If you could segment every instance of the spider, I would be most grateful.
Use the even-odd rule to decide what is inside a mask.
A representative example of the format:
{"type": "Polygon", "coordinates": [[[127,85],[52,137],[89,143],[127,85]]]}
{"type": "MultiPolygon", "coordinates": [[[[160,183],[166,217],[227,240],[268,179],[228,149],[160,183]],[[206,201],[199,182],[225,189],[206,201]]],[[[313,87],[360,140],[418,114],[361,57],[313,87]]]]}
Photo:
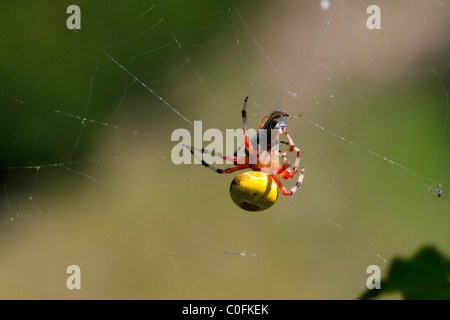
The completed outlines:
{"type": "Polygon", "coordinates": [[[441,187],[442,187],[439,183],[438,185],[437,183],[435,191],[434,189],[433,191],[433,188],[429,187],[428,189],[431,193],[435,195],[439,198],[442,197],[442,191],[441,187]]]}
{"type": "MultiPolygon", "coordinates": [[[[296,184],[288,191],[281,182],[278,177],[288,180],[294,178],[297,173],[301,155],[301,151],[295,145],[292,139],[285,129],[287,125],[285,118],[290,116],[286,111],[274,111],[269,115],[262,118],[259,129],[267,130],[267,147],[265,151],[261,151],[259,140],[264,138],[257,134],[251,138],[248,137],[247,126],[247,114],[246,109],[248,98],[247,96],[244,101],[242,110],[243,128],[243,135],[245,150],[245,157],[239,157],[236,150],[233,156],[226,156],[221,153],[204,149],[198,150],[204,153],[219,157],[225,160],[233,162],[234,166],[226,169],[220,169],[202,160],[202,165],[220,174],[225,174],[247,169],[251,169],[252,171],[241,174],[236,177],[231,184],[230,189],[230,194],[234,202],[243,209],[251,211],[259,211],[264,210],[273,205],[278,196],[277,185],[283,195],[288,196],[294,194],[301,185],[304,177],[304,167],[301,168],[296,184]],[[283,134],[287,137],[287,141],[279,141],[289,146],[288,152],[283,152],[279,151],[271,152],[271,147],[275,140],[283,134]],[[294,151],[296,154],[295,165],[291,167],[291,158],[294,151]],[[283,163],[278,162],[278,156],[281,156],[283,163]]],[[[191,146],[190,151],[195,156],[195,149],[191,146]]]]}

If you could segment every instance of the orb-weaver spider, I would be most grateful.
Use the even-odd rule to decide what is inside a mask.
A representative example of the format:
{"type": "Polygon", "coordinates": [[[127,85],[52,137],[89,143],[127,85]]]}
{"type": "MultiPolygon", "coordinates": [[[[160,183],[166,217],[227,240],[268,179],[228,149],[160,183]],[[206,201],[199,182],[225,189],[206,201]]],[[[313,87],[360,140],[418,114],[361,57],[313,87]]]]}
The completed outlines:
{"type": "MultiPolygon", "coordinates": [[[[230,190],[231,196],[237,205],[247,210],[254,211],[258,211],[266,209],[272,205],[277,199],[277,186],[285,196],[289,196],[295,193],[302,183],[304,176],[304,168],[302,167],[296,184],[288,191],[276,176],[278,176],[286,180],[294,178],[297,173],[301,155],[301,151],[295,145],[292,139],[285,129],[287,125],[285,118],[290,116],[286,111],[274,111],[268,116],[263,117],[259,129],[267,130],[267,146],[265,151],[260,151],[259,133],[253,137],[249,139],[247,129],[247,114],[246,109],[248,98],[247,96],[244,101],[242,110],[243,128],[243,134],[245,150],[245,157],[241,157],[237,156],[237,150],[233,156],[227,156],[217,152],[213,152],[205,149],[197,150],[218,157],[231,162],[235,165],[226,169],[220,169],[202,160],[202,165],[220,174],[231,173],[248,168],[254,170],[254,174],[245,178],[247,182],[243,182],[244,178],[233,181],[230,190]],[[283,134],[285,135],[288,141],[279,141],[289,146],[288,152],[284,152],[271,150],[274,140],[283,134]],[[239,195],[233,197],[233,183],[235,187],[242,184],[239,195]],[[255,199],[249,201],[240,199],[236,200],[236,197],[242,197],[251,194],[255,199]],[[293,169],[290,163],[292,155],[295,150],[296,158],[293,169]],[[278,155],[284,160],[282,165],[278,160],[278,155]],[[272,193],[272,200],[268,200],[270,193],[272,193]],[[267,202],[261,205],[261,198],[267,202]],[[273,188],[276,192],[273,196],[273,188]],[[251,161],[251,159],[256,159],[256,161],[251,161]],[[271,183],[275,182],[276,186],[271,183]]],[[[195,156],[195,149],[191,146],[190,151],[195,156]]]]}

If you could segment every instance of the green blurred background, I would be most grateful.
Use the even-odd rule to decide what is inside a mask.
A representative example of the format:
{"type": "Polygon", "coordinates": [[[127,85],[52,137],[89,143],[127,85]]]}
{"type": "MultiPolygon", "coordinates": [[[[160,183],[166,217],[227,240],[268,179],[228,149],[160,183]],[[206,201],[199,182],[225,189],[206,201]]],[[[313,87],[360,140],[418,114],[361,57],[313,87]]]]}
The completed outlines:
{"type": "Polygon", "coordinates": [[[447,194],[450,184],[449,78],[449,4],[438,1],[378,1],[382,11],[382,30],[369,31],[366,27],[366,7],[353,1],[330,1],[331,7],[323,10],[320,1],[127,1],[3,1],[0,5],[0,299],[80,299],[355,299],[366,289],[367,267],[376,263],[385,273],[394,257],[409,256],[421,246],[431,244],[450,256],[450,207],[447,194]],[[234,175],[218,175],[198,165],[174,165],[171,161],[171,133],[178,128],[193,130],[192,121],[203,120],[203,128],[234,129],[242,126],[240,112],[244,96],[249,96],[249,126],[256,128],[262,117],[279,107],[292,114],[287,130],[303,153],[302,164],[306,171],[303,187],[292,197],[280,197],[275,205],[263,213],[247,213],[233,204],[227,191],[234,175]],[[73,3],[81,7],[81,30],[76,32],[66,29],[66,8],[73,3]],[[74,263],[81,267],[81,290],[66,289],[66,268],[74,263]],[[439,198],[427,190],[441,183],[444,197],[439,198]]]}

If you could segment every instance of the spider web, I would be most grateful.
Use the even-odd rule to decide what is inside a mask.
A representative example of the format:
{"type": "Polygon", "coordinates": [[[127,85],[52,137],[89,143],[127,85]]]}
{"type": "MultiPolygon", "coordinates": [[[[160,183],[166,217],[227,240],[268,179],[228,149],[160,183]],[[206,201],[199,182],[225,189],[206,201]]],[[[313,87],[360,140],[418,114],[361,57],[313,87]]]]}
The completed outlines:
{"type": "Polygon", "coordinates": [[[449,78],[449,1],[376,1],[381,10],[381,31],[366,28],[368,2],[360,1],[212,1],[86,1],[80,2],[81,30],[71,31],[66,28],[66,8],[73,3],[62,1],[5,1],[1,4],[0,35],[0,136],[2,148],[0,178],[1,298],[66,298],[241,299],[356,298],[365,288],[367,266],[375,264],[387,272],[392,257],[409,255],[428,243],[449,254],[450,207],[448,197],[450,182],[449,78]],[[173,165],[171,133],[179,127],[193,131],[193,121],[202,120],[203,128],[234,129],[242,127],[240,113],[244,97],[248,96],[249,127],[257,128],[262,117],[278,107],[291,113],[287,130],[302,153],[301,165],[305,167],[304,185],[291,197],[280,197],[274,207],[260,214],[244,212],[232,203],[227,190],[234,175],[217,175],[198,165],[173,165]],[[82,290],[68,290],[65,285],[67,265],[78,264],[82,271],[82,290]]]}

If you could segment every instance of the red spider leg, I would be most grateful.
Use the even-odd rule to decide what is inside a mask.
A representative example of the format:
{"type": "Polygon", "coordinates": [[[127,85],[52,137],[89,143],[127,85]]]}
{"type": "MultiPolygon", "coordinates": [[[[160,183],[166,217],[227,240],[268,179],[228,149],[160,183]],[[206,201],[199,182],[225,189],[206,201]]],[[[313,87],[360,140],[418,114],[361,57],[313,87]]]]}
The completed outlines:
{"type": "MultiPolygon", "coordinates": [[[[280,164],[277,160],[276,163],[274,166],[275,168],[274,172],[281,177],[286,180],[291,178],[294,176],[290,170],[291,169],[291,165],[289,163],[286,167],[281,165],[280,164]]],[[[275,152],[279,155],[280,155],[285,162],[287,161],[286,154],[287,153],[281,152],[275,152]]]]}
{"type": "Polygon", "coordinates": [[[237,167],[233,167],[226,169],[219,169],[210,164],[209,164],[202,159],[199,159],[195,153],[194,150],[195,149],[191,147],[190,150],[192,154],[200,160],[202,165],[215,172],[220,174],[227,173],[231,173],[240,170],[248,168],[250,168],[250,164],[245,164],[235,166],[237,167]]]}
{"type": "Polygon", "coordinates": [[[261,121],[259,128],[260,130],[262,128],[264,120],[270,117],[268,116],[264,116],[261,121]]]}
{"type": "Polygon", "coordinates": [[[294,177],[297,171],[297,169],[293,172],[289,171],[290,166],[289,168],[288,166],[288,168],[283,170],[279,173],[277,172],[278,175],[282,178],[286,180],[290,179],[294,177]]]}
{"type": "MultiPolygon", "coordinates": [[[[200,149],[192,147],[191,148],[191,153],[194,154],[193,152],[194,150],[199,152],[209,154],[213,156],[216,156],[223,159],[224,160],[232,162],[236,165],[239,164],[243,164],[248,163],[248,157],[228,156],[223,154],[219,152],[215,152],[205,149],[200,149]]],[[[188,146],[187,145],[183,145],[186,146],[188,149],[188,146]]]]}
{"type": "MultiPolygon", "coordinates": [[[[238,165],[238,166],[225,169],[215,169],[216,172],[220,174],[232,173],[237,171],[245,169],[250,168],[250,165],[248,164],[244,164],[242,165],[238,165]]],[[[209,168],[212,169],[211,166],[209,165],[209,168]]]]}
{"type": "Polygon", "coordinates": [[[288,144],[290,148],[289,149],[284,165],[277,171],[277,174],[281,176],[282,178],[287,179],[293,178],[297,172],[301,156],[301,151],[295,146],[293,141],[289,135],[283,127],[283,131],[288,139],[289,143],[283,142],[282,143],[288,144]],[[294,171],[290,172],[287,170],[290,166],[290,162],[292,154],[294,150],[297,152],[297,155],[293,170],[294,171]]]}
{"type": "Polygon", "coordinates": [[[275,182],[284,196],[289,196],[295,193],[300,187],[302,183],[302,181],[304,177],[304,169],[302,166],[301,170],[301,174],[300,172],[299,178],[297,182],[291,190],[287,191],[285,187],[283,185],[275,175],[270,175],[270,176],[275,182]]]}

